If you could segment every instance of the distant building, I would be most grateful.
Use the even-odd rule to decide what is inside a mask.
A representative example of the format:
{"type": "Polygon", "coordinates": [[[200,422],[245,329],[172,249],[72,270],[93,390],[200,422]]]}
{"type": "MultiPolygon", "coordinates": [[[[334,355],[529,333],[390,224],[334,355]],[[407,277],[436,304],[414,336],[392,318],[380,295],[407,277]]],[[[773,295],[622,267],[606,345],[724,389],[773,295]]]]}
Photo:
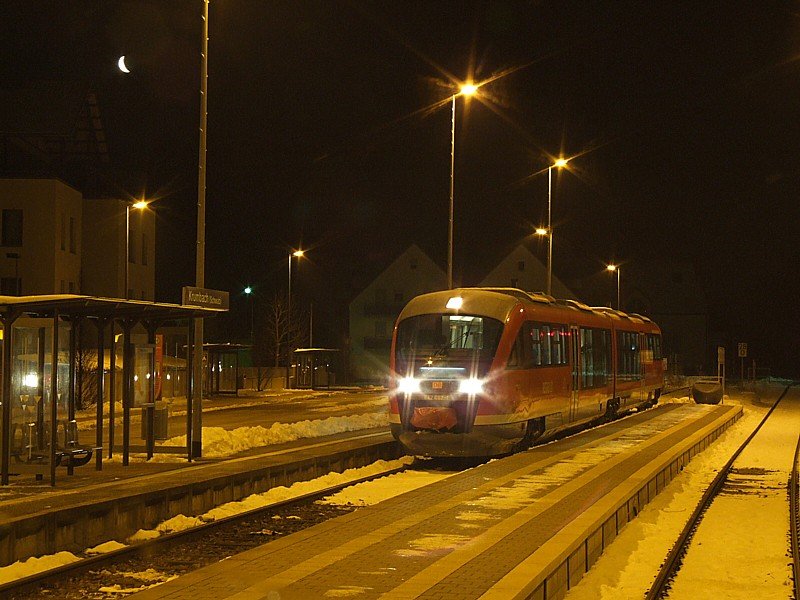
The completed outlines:
{"type": "MultiPolygon", "coordinates": [[[[511,287],[529,291],[547,292],[547,269],[524,245],[520,244],[511,251],[480,283],[480,287],[511,287]]],[[[577,299],[575,295],[554,274],[551,278],[551,295],[557,298],[577,299]]]]}
{"type": "Polygon", "coordinates": [[[421,294],[446,288],[446,273],[416,245],[412,245],[396,259],[383,271],[350,303],[349,310],[350,340],[349,357],[351,377],[356,381],[384,383],[388,375],[389,355],[393,328],[401,310],[410,299],[421,294]]]}
{"type": "MultiPolygon", "coordinates": [[[[80,192],[59,180],[51,179],[0,179],[0,295],[26,295],[70,293],[125,298],[125,281],[126,201],[116,199],[102,200],[84,200],[80,192]]],[[[129,298],[153,300],[155,276],[154,256],[155,240],[155,220],[151,210],[130,209],[129,298]]]]}
{"type": "MultiPolygon", "coordinates": [[[[715,373],[716,365],[708,340],[708,312],[704,285],[691,263],[686,261],[660,259],[623,263],[620,268],[620,291],[621,309],[626,312],[642,314],[654,320],[662,329],[665,355],[671,372],[678,374],[715,373]]],[[[572,282],[584,302],[594,305],[603,305],[617,307],[616,275],[602,271],[580,281],[572,282]]]]}
{"type": "Polygon", "coordinates": [[[31,81],[20,87],[0,90],[0,156],[0,176],[26,178],[57,178],[88,195],[106,195],[111,190],[117,190],[122,182],[111,166],[105,132],[102,126],[97,96],[86,82],[31,81]]]}
{"type": "Polygon", "coordinates": [[[64,293],[81,293],[81,238],[82,198],[80,193],[62,182],[54,179],[0,179],[0,295],[26,295],[64,293]]]}
{"type": "MultiPolygon", "coordinates": [[[[125,276],[126,238],[125,229],[127,200],[111,199],[85,199],[83,203],[84,212],[83,223],[84,250],[82,259],[83,269],[83,285],[87,293],[98,296],[125,297],[125,276]]],[[[155,288],[155,215],[153,210],[136,208],[129,209],[128,260],[128,299],[154,300],[155,288]]]]}
{"type": "MultiPolygon", "coordinates": [[[[394,325],[404,305],[416,295],[446,289],[446,273],[416,245],[412,245],[372,281],[350,304],[350,375],[357,381],[383,382],[388,374],[390,345],[394,325]]],[[[528,291],[546,291],[547,269],[524,245],[518,245],[506,256],[477,285],[484,287],[515,287],[528,291]]],[[[576,297],[558,278],[552,277],[553,295],[564,298],[576,297]]]]}

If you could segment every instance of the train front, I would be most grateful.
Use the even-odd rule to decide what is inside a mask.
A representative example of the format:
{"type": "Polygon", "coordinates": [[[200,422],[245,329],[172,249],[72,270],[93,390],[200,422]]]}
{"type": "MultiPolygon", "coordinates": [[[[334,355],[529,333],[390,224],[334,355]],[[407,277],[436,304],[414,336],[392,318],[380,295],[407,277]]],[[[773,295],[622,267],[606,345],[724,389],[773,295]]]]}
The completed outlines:
{"type": "Polygon", "coordinates": [[[492,385],[488,377],[496,358],[507,316],[515,303],[509,296],[488,291],[468,288],[426,294],[411,300],[401,313],[393,337],[391,362],[390,427],[395,438],[412,454],[428,456],[485,456],[510,452],[523,433],[520,424],[508,424],[506,408],[492,396],[492,385]]]}

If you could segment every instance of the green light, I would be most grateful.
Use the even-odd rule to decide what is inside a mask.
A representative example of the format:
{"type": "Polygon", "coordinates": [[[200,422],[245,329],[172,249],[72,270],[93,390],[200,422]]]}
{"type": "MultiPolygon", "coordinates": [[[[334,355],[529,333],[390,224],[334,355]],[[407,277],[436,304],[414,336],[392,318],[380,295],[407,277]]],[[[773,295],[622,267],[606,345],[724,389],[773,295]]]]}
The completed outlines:
{"type": "Polygon", "coordinates": [[[252,293],[252,288],[249,286],[248,286],[244,288],[244,293],[248,295],[252,293]]]}

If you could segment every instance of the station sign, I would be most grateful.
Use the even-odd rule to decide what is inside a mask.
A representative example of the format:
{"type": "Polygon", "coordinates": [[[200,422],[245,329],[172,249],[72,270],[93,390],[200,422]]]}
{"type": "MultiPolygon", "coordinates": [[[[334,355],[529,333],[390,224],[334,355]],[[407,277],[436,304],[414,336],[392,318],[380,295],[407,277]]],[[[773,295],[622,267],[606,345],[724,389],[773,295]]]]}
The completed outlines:
{"type": "Polygon", "coordinates": [[[743,358],[747,357],[748,351],[748,344],[746,343],[742,342],[738,343],[738,356],[743,358]]]}
{"type": "Polygon", "coordinates": [[[225,291],[216,290],[186,286],[182,287],[182,305],[187,306],[192,306],[204,308],[222,309],[227,310],[229,307],[229,293],[225,291]]]}
{"type": "Polygon", "coordinates": [[[725,347],[723,346],[719,346],[717,347],[718,357],[718,364],[720,365],[724,365],[725,363],[725,347]]]}

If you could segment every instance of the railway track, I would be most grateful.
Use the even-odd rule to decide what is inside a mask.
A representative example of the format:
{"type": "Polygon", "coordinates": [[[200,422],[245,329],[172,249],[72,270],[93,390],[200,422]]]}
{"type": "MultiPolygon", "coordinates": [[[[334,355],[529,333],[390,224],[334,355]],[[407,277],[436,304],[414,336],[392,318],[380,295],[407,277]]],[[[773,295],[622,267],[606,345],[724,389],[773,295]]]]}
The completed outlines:
{"type": "Polygon", "coordinates": [[[214,520],[186,530],[166,534],[152,540],[123,547],[100,555],[83,558],[78,561],[0,585],[0,598],[12,600],[28,600],[48,595],[66,600],[81,598],[99,599],[120,597],[147,588],[147,578],[155,582],[164,581],[247,549],[351,511],[356,508],[314,504],[317,500],[359,483],[370,481],[405,470],[407,466],[402,466],[234,515],[214,520]]]}
{"type": "MultiPolygon", "coordinates": [[[[788,385],[754,430],[744,441],[719,472],[704,493],[663,564],[654,582],[645,597],[649,600],[654,600],[666,597],[670,589],[670,585],[679,571],[694,535],[701,523],[704,515],[715,499],[724,488],[732,473],[735,462],[746,448],[750,445],[781,403],[792,385],[788,385]]],[[[800,598],[800,553],[798,551],[798,533],[800,529],[800,501],[798,497],[798,454],[800,454],[800,436],[798,436],[793,458],[790,479],[788,483],[790,534],[793,562],[794,598],[800,598]]]]}

